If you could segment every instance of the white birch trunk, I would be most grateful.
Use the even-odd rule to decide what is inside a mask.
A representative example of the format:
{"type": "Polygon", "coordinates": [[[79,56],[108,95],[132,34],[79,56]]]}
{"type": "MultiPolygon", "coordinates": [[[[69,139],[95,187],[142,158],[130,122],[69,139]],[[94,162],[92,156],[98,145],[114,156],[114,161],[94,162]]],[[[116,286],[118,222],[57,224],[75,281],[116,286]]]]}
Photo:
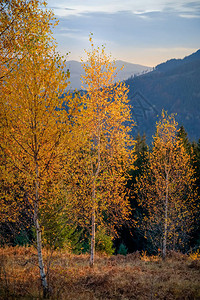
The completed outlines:
{"type": "Polygon", "coordinates": [[[44,265],[42,253],[42,239],[41,228],[39,223],[38,212],[39,193],[39,182],[38,177],[39,179],[39,173],[37,159],[36,161],[36,172],[35,189],[35,193],[34,212],[34,223],[36,231],[37,245],[38,260],[39,264],[40,273],[41,281],[43,289],[43,297],[46,298],[48,294],[48,287],[46,275],[44,265]]]}
{"type": "Polygon", "coordinates": [[[91,248],[90,263],[90,267],[93,267],[94,265],[95,248],[95,186],[94,184],[92,193],[93,203],[92,220],[92,229],[91,244],[91,248]]]}
{"type": "Polygon", "coordinates": [[[95,247],[95,221],[96,223],[95,219],[96,201],[96,180],[98,176],[100,169],[100,162],[101,158],[100,153],[100,127],[98,127],[98,155],[97,168],[95,173],[94,176],[92,190],[92,201],[93,205],[92,212],[92,229],[91,244],[91,248],[90,263],[90,267],[93,267],[94,265],[95,247]]]}
{"type": "Polygon", "coordinates": [[[164,260],[166,256],[167,242],[167,237],[168,229],[167,231],[168,223],[168,200],[169,188],[168,175],[168,171],[166,174],[166,186],[165,203],[165,208],[164,225],[164,230],[163,247],[163,258],[164,260]]]}

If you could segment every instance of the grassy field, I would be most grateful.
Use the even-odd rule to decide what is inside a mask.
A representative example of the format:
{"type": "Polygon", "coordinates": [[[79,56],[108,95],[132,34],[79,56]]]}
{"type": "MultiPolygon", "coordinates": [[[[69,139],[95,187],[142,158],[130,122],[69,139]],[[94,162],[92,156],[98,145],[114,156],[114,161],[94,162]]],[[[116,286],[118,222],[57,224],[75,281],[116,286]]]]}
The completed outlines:
{"type": "MultiPolygon", "coordinates": [[[[124,256],[119,255],[110,257],[100,256],[96,256],[96,265],[92,270],[89,266],[89,255],[77,255],[67,254],[63,251],[55,251],[50,258],[50,253],[46,250],[44,254],[46,263],[51,262],[50,270],[48,274],[48,279],[51,290],[51,294],[50,299],[77,300],[113,299],[120,300],[139,299],[143,300],[148,299],[156,299],[185,300],[200,299],[200,254],[194,254],[189,256],[178,253],[171,252],[163,262],[159,256],[153,256],[149,257],[144,254],[135,253],[124,256]]],[[[36,250],[31,247],[8,247],[4,248],[0,248],[0,299],[42,299],[42,291],[40,283],[36,250]]]]}

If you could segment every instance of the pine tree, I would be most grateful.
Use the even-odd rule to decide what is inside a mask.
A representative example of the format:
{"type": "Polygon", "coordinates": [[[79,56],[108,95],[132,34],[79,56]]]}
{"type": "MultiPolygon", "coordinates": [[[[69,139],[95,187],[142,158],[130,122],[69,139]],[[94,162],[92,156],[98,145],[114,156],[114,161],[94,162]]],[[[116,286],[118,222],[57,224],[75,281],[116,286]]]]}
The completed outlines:
{"type": "Polygon", "coordinates": [[[135,142],[134,153],[136,157],[136,159],[134,163],[134,168],[131,173],[132,181],[134,183],[135,183],[136,177],[140,176],[140,174],[142,174],[144,170],[144,165],[145,167],[148,163],[148,154],[149,148],[146,142],[146,138],[145,134],[142,136],[138,133],[136,137],[135,142]]]}
{"type": "Polygon", "coordinates": [[[177,137],[179,138],[185,149],[188,154],[191,155],[191,148],[192,146],[188,138],[188,135],[184,127],[185,126],[181,126],[178,131],[177,133],[177,137]]]}

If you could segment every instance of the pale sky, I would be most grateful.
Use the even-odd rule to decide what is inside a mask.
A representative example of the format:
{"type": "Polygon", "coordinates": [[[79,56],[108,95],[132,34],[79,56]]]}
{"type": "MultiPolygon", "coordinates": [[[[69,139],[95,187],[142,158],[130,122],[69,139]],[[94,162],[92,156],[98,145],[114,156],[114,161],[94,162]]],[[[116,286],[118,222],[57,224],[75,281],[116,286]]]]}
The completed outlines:
{"type": "Polygon", "coordinates": [[[89,35],[92,31],[94,41],[96,46],[105,45],[107,53],[112,55],[113,58],[148,66],[155,66],[160,63],[172,58],[182,58],[196,51],[200,48],[200,0],[106,0],[47,0],[47,7],[52,9],[59,20],[59,24],[54,31],[54,36],[58,44],[58,50],[63,54],[70,52],[67,59],[80,61],[81,57],[84,57],[84,49],[89,49],[89,35]]]}

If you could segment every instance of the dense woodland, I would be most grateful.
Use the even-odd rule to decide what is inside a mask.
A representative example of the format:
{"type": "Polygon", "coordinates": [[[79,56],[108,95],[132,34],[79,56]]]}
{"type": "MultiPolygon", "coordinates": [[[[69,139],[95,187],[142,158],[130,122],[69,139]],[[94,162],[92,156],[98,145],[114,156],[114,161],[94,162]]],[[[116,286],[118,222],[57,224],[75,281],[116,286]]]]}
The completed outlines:
{"type": "Polygon", "coordinates": [[[0,87],[1,91],[0,108],[0,193],[1,197],[0,216],[0,242],[2,249],[17,246],[35,247],[39,271],[44,297],[48,297],[50,290],[49,275],[54,251],[64,251],[68,254],[78,254],[89,253],[88,262],[91,268],[95,266],[95,253],[124,255],[138,251],[151,255],[159,255],[165,260],[170,251],[179,251],[188,254],[198,251],[200,244],[199,228],[200,224],[199,208],[200,184],[200,142],[190,142],[183,126],[179,127],[176,121],[176,116],[163,111],[157,122],[152,144],[147,144],[145,135],[133,136],[132,130],[135,125],[131,113],[128,96],[129,89],[124,82],[115,82],[116,68],[110,56],[106,54],[105,47],[94,47],[92,33],[89,37],[91,50],[86,52],[87,60],[83,65],[82,83],[87,87],[85,92],[66,93],[66,88],[70,79],[70,74],[63,71],[65,66],[64,58],[57,53],[51,30],[56,24],[53,13],[41,7],[42,3],[36,0],[1,1],[0,34],[0,87]],[[46,251],[50,253],[47,260],[46,251]]]}

